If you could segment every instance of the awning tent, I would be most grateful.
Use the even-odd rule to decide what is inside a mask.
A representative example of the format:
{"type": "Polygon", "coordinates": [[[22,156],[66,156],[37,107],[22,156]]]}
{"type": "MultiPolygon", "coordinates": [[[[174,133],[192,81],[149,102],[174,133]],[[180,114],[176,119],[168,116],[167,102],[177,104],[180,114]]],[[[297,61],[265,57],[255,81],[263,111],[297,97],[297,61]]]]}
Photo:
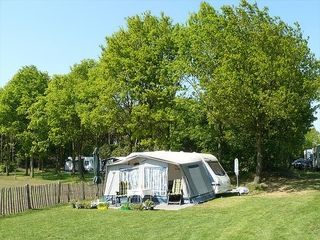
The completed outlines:
{"type": "Polygon", "coordinates": [[[150,193],[156,202],[165,202],[167,197],[167,191],[169,190],[174,179],[182,179],[182,185],[184,202],[199,203],[214,198],[214,194],[210,176],[204,162],[208,160],[218,161],[213,155],[209,154],[179,152],[159,151],[153,152],[139,152],[133,153],[113,163],[107,165],[106,176],[106,183],[105,194],[106,198],[111,198],[116,195],[119,190],[119,185],[121,181],[128,181],[131,192],[144,193],[144,191],[150,193]]]}

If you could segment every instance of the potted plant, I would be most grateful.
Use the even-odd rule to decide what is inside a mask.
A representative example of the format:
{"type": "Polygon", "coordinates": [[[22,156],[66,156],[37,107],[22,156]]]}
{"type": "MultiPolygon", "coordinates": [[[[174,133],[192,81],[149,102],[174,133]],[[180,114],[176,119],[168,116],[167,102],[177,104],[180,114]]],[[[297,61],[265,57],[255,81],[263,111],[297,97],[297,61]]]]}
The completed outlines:
{"type": "Polygon", "coordinates": [[[71,201],[70,199],[70,205],[72,208],[76,208],[76,200],[72,199],[71,201]]]}
{"type": "Polygon", "coordinates": [[[130,204],[130,208],[133,210],[143,210],[144,209],[144,205],[141,203],[133,203],[135,204],[130,204]]]}
{"type": "Polygon", "coordinates": [[[126,202],[122,204],[120,209],[123,210],[131,210],[131,208],[130,203],[126,202]]]}
{"type": "Polygon", "coordinates": [[[91,202],[83,200],[81,201],[77,201],[75,204],[75,208],[80,209],[89,209],[93,208],[91,206],[91,202]]]}
{"type": "Polygon", "coordinates": [[[102,210],[107,210],[109,206],[109,204],[105,202],[99,202],[97,205],[97,209],[102,210]]]}
{"type": "Polygon", "coordinates": [[[144,202],[145,209],[148,210],[153,210],[155,206],[155,204],[152,200],[148,199],[144,202]]]}

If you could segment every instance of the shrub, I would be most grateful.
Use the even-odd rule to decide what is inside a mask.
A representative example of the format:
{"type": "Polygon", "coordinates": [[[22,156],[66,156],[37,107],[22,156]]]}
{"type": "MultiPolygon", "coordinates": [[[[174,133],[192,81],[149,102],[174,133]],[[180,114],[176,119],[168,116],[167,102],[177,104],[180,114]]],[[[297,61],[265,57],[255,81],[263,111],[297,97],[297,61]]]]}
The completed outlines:
{"type": "Polygon", "coordinates": [[[5,165],[4,164],[0,164],[0,173],[4,173],[5,171],[5,165]]]}
{"type": "Polygon", "coordinates": [[[70,205],[72,208],[76,208],[76,200],[72,199],[74,200],[70,200],[70,205]]]}
{"type": "Polygon", "coordinates": [[[134,204],[130,204],[130,209],[133,210],[143,210],[144,208],[144,204],[140,203],[136,203],[134,204]]]}
{"type": "Polygon", "coordinates": [[[144,208],[147,210],[153,210],[155,206],[155,204],[152,200],[148,199],[144,202],[144,208]]]}
{"type": "Polygon", "coordinates": [[[92,209],[92,206],[90,201],[78,201],[75,203],[75,207],[78,209],[92,209]]]}
{"type": "MultiPolygon", "coordinates": [[[[9,163],[8,164],[9,169],[9,173],[14,172],[16,168],[16,164],[11,162],[9,163]]],[[[0,164],[0,172],[5,173],[6,171],[6,164],[0,164]]]]}
{"type": "Polygon", "coordinates": [[[265,183],[260,183],[259,186],[260,189],[264,191],[266,191],[268,189],[268,185],[265,183]]]}
{"type": "Polygon", "coordinates": [[[109,208],[109,204],[106,202],[99,202],[97,205],[97,209],[103,210],[107,210],[109,208]]]}
{"type": "Polygon", "coordinates": [[[123,210],[132,210],[129,203],[127,202],[122,204],[120,209],[123,210]]]}

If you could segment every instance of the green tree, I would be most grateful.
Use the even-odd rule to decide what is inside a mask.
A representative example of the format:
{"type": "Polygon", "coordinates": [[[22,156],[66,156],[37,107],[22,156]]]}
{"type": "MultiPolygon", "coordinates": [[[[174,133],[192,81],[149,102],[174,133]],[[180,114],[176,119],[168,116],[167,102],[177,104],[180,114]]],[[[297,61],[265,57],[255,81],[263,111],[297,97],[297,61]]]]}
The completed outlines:
{"type": "Polygon", "coordinates": [[[57,171],[59,168],[59,154],[63,149],[69,145],[72,145],[73,160],[75,157],[75,143],[78,133],[78,129],[80,125],[80,120],[75,110],[75,84],[73,80],[67,75],[55,75],[49,83],[46,95],[46,100],[45,111],[48,121],[48,125],[49,131],[48,136],[51,143],[55,146],[57,151],[56,165],[57,171]]]}
{"type": "Polygon", "coordinates": [[[34,156],[39,156],[39,164],[38,162],[39,169],[44,169],[44,158],[48,156],[48,152],[50,144],[49,137],[48,132],[49,134],[48,117],[45,110],[46,106],[46,95],[37,98],[37,101],[30,106],[28,113],[28,118],[30,121],[28,126],[28,130],[32,133],[31,138],[31,145],[30,154],[34,156]]]}
{"type": "Polygon", "coordinates": [[[136,149],[158,149],[160,148],[169,149],[170,147],[168,139],[170,135],[170,129],[174,120],[173,112],[175,95],[179,87],[179,80],[175,75],[173,63],[177,55],[177,48],[175,44],[174,37],[175,26],[172,23],[171,19],[162,14],[159,18],[153,16],[148,12],[140,16],[129,17],[127,20],[127,29],[121,29],[110,37],[108,37],[106,46],[103,50],[100,66],[105,87],[103,93],[107,99],[111,99],[113,103],[107,105],[105,111],[111,111],[115,117],[110,117],[117,119],[117,127],[114,128],[125,143],[129,145],[129,151],[136,149]]]}
{"type": "MultiPolygon", "coordinates": [[[[86,116],[90,112],[86,112],[91,101],[90,96],[84,94],[89,76],[89,70],[95,66],[95,62],[92,60],[83,60],[80,64],[76,64],[71,68],[71,72],[66,75],[57,75],[53,77],[49,84],[46,96],[46,101],[45,110],[48,121],[49,133],[49,139],[57,148],[60,152],[68,146],[70,145],[73,159],[77,156],[79,160],[79,168],[80,178],[84,179],[83,168],[83,161],[81,157],[85,142],[89,134],[88,129],[84,123],[87,123],[86,116]]],[[[57,162],[57,167],[62,163],[57,162]]]]}
{"type": "Polygon", "coordinates": [[[30,154],[32,133],[29,131],[28,126],[29,122],[28,115],[29,108],[36,102],[38,97],[43,95],[47,87],[49,79],[48,74],[40,71],[34,66],[24,66],[19,70],[3,89],[0,101],[1,111],[0,115],[1,117],[0,121],[2,126],[2,133],[7,136],[11,157],[7,157],[11,161],[15,161],[14,158],[16,152],[22,157],[26,164],[26,175],[28,172],[28,160],[30,157],[31,176],[33,176],[33,158],[30,154]]]}
{"type": "Polygon", "coordinates": [[[312,128],[306,133],[305,138],[305,142],[304,146],[305,150],[307,148],[311,148],[317,145],[320,145],[320,132],[315,129],[316,128],[312,128]]]}
{"type": "MultiPolygon", "coordinates": [[[[231,131],[233,136],[241,136],[241,139],[253,138],[256,158],[255,182],[259,182],[262,172],[264,163],[273,160],[269,157],[276,151],[268,151],[273,146],[282,146],[281,151],[289,151],[301,143],[300,139],[310,126],[313,120],[312,114],[313,110],[309,104],[316,98],[316,82],[319,75],[319,65],[307,45],[307,41],[303,39],[299,25],[289,26],[278,18],[270,17],[267,9],[260,10],[256,4],[252,5],[242,0],[239,7],[224,6],[220,13],[206,3],[201,4],[200,11],[190,17],[186,30],[187,41],[191,48],[184,48],[182,52],[187,60],[188,73],[199,79],[203,92],[202,96],[208,110],[209,121],[225,131],[231,131]]],[[[239,144],[245,146],[245,141],[239,144]]]]}

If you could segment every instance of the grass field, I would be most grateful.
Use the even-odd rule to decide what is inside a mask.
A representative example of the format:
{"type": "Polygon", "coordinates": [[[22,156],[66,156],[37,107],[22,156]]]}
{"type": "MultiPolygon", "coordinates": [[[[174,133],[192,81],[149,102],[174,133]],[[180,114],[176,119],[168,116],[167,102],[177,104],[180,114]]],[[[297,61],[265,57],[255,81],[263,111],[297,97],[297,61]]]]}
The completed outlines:
{"type": "MultiPolygon", "coordinates": [[[[69,206],[60,206],[50,209],[34,210],[13,216],[4,217],[0,218],[0,233],[1,239],[136,239],[263,239],[320,239],[320,172],[296,172],[285,178],[277,175],[270,176],[264,180],[268,185],[267,191],[253,192],[247,196],[218,198],[203,204],[198,205],[177,211],[165,211],[161,210],[149,211],[127,211],[112,209],[106,211],[96,210],[73,209],[69,206]]],[[[41,181],[46,179],[38,176],[41,181]]]]}
{"type": "Polygon", "coordinates": [[[246,239],[319,239],[320,233],[320,191],[302,191],[293,193],[269,193],[250,196],[221,198],[199,205],[177,211],[127,211],[112,209],[106,211],[98,210],[81,210],[73,209],[69,206],[63,206],[50,209],[36,210],[10,217],[0,218],[0,233],[1,239],[246,239]]]}
{"type": "MultiPolygon", "coordinates": [[[[7,177],[4,173],[0,174],[0,188],[3,187],[22,186],[26,184],[35,185],[42,184],[51,183],[54,181],[59,181],[63,183],[66,182],[78,182],[80,181],[78,175],[74,175],[74,176],[69,172],[64,172],[56,173],[52,170],[42,171],[36,171],[33,179],[29,176],[25,176],[25,172],[22,170],[20,170],[15,173],[9,173],[11,174],[7,177]]],[[[86,181],[91,181],[93,177],[93,173],[86,173],[85,175],[86,181]]]]}

